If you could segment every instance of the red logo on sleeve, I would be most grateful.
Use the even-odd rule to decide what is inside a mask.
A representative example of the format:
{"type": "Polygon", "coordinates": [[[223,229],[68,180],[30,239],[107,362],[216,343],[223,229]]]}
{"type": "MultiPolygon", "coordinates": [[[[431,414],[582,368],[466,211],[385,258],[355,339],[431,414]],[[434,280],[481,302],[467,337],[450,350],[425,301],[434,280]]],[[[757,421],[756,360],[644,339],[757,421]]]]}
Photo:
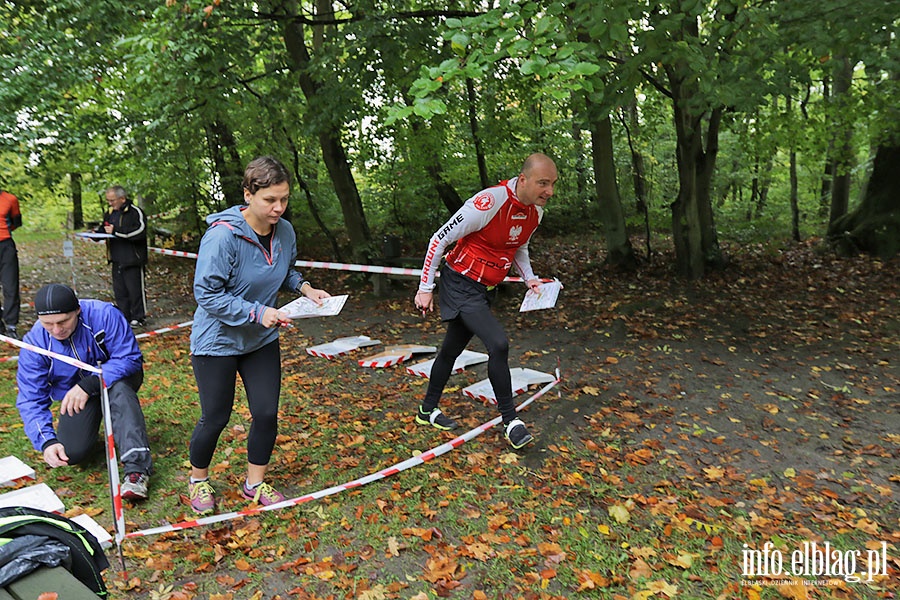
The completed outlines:
{"type": "Polygon", "coordinates": [[[492,208],[494,204],[494,197],[489,193],[485,193],[479,195],[474,198],[473,203],[476,208],[481,211],[486,211],[492,208]]]}

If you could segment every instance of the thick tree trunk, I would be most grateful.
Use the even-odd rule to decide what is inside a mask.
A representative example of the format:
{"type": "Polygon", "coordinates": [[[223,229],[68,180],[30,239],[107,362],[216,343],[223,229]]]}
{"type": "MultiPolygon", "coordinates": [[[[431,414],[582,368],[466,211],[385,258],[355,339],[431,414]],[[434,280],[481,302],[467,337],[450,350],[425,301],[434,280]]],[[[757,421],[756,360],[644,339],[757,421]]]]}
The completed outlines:
{"type": "MultiPolygon", "coordinates": [[[[340,124],[319,119],[314,119],[317,124],[317,136],[325,165],[328,171],[341,206],[344,221],[352,246],[355,260],[368,261],[371,245],[371,236],[356,183],[340,137],[340,124]]],[[[311,58],[305,44],[303,25],[295,21],[286,21],[283,26],[284,41],[292,71],[297,75],[300,87],[306,99],[312,114],[319,117],[326,112],[323,108],[331,101],[323,96],[320,83],[314,79],[309,70],[311,58]]],[[[296,14],[296,3],[290,3],[292,11],[296,14]]]]}
{"type": "Polygon", "coordinates": [[[608,254],[607,263],[622,268],[630,269],[636,267],[636,259],[628,236],[617,183],[614,159],[611,120],[608,114],[605,118],[597,120],[591,115],[592,149],[595,178],[595,184],[608,254]]]}
{"type": "Polygon", "coordinates": [[[673,237],[678,272],[687,278],[698,278],[704,275],[708,267],[720,268],[724,262],[717,238],[710,194],[711,181],[718,149],[718,134],[721,117],[721,109],[714,109],[710,115],[705,148],[703,141],[703,118],[684,107],[689,105],[690,93],[681,82],[685,79],[678,73],[678,67],[670,66],[666,68],[673,94],[674,117],[676,133],[676,148],[679,182],[679,190],[676,200],[671,205],[673,224],[673,237]]]}
{"type": "Polygon", "coordinates": [[[718,148],[718,137],[723,109],[716,108],[711,111],[707,124],[706,148],[698,165],[699,169],[697,178],[699,195],[698,204],[701,221],[701,244],[706,267],[718,268],[724,267],[724,259],[719,245],[715,223],[712,200],[712,181],[715,171],[718,148]]]}
{"type": "Polygon", "coordinates": [[[886,259],[900,254],[900,143],[896,143],[879,147],[876,153],[873,170],[867,186],[865,195],[856,209],[831,223],[828,230],[828,238],[843,254],[850,254],[861,251],[886,259]]]}
{"type": "Polygon", "coordinates": [[[78,172],[70,172],[70,184],[73,208],[73,225],[74,229],[79,230],[84,228],[83,207],[82,182],[82,175],[78,172]]]}

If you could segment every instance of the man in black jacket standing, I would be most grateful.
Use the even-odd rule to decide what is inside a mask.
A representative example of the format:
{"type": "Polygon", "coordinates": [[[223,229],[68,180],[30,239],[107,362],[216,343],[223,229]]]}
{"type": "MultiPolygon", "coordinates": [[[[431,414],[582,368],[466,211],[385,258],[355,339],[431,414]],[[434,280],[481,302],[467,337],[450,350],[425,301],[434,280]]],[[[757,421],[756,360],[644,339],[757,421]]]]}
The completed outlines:
{"type": "Polygon", "coordinates": [[[147,236],[147,224],[144,212],[129,200],[123,187],[118,185],[107,188],[105,195],[112,212],[105,215],[102,231],[114,236],[107,241],[108,259],[112,266],[112,282],[116,304],[132,327],[141,327],[145,325],[146,313],[146,305],[144,281],[145,269],[148,259],[147,236]]]}

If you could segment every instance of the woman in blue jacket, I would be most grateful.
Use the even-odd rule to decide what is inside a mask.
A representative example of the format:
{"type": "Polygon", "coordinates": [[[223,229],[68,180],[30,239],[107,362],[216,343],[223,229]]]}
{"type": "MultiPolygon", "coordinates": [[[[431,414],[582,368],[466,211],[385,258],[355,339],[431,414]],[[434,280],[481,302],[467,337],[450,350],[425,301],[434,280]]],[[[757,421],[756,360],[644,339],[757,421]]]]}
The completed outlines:
{"type": "Polygon", "coordinates": [[[262,505],[270,505],[284,500],[284,496],[263,480],[276,439],[281,373],[278,327],[289,323],[288,315],[274,307],[278,290],[302,294],[318,303],[331,294],[311,286],[293,267],[296,253],[296,237],[291,225],[281,217],[287,207],[290,192],[289,173],[281,162],[271,157],[260,157],[247,164],[243,180],[244,206],[231,208],[207,217],[208,229],[201,240],[194,280],[194,292],[198,307],[195,314],[191,336],[191,358],[199,394],[201,415],[192,435],[190,445],[191,476],[189,490],[191,508],[198,514],[208,514],[215,510],[215,491],[208,478],[208,469],[220,435],[229,421],[233,408],[237,373],[241,374],[252,418],[247,444],[248,472],[240,491],[244,497],[262,505]]]}

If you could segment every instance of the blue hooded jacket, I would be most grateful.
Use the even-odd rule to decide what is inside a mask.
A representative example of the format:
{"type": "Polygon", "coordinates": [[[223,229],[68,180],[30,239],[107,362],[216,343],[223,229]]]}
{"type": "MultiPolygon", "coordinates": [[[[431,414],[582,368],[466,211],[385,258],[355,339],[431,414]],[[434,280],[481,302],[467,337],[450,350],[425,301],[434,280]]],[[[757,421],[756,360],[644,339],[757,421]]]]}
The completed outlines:
{"type": "MultiPolygon", "coordinates": [[[[79,302],[81,312],[78,318],[78,323],[69,339],[60,341],[52,337],[38,320],[22,340],[37,347],[79,360],[90,365],[100,365],[107,387],[142,370],[143,358],[134,334],[121,312],[110,303],[86,299],[79,302]]],[[[96,375],[69,364],[23,348],[19,355],[17,375],[18,394],[16,404],[24,424],[24,430],[36,450],[41,451],[50,442],[56,440],[51,405],[54,400],[61,400],[69,390],[78,384],[90,395],[100,394],[100,381],[96,375]]]]}
{"type": "Polygon", "coordinates": [[[267,329],[260,324],[266,307],[275,307],[278,290],[297,293],[305,281],[293,267],[296,254],[296,236],[289,222],[281,219],[273,229],[269,249],[262,246],[257,235],[242,215],[242,207],[236,206],[207,217],[208,229],[202,238],[195,270],[193,289],[198,306],[194,318],[191,335],[191,353],[195,355],[230,356],[251,353],[278,338],[278,328],[267,329]]]}

